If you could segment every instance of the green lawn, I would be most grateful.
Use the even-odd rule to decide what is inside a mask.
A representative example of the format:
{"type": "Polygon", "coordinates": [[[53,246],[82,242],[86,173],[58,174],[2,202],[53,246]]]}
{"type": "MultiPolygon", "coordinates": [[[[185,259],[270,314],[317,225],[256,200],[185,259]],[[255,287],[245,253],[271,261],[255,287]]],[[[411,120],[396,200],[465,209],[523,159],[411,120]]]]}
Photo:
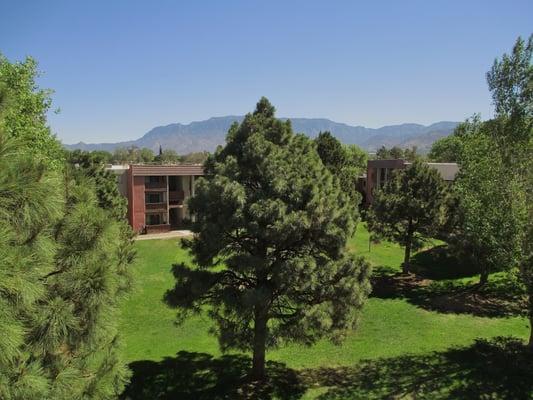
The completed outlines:
{"type": "MultiPolygon", "coordinates": [[[[258,395],[250,398],[339,398],[388,398],[386,394],[369,390],[362,394],[359,387],[340,396],[338,380],[333,379],[333,383],[317,377],[316,368],[329,368],[331,373],[338,373],[339,367],[354,368],[373,361],[381,368],[390,368],[389,363],[409,357],[411,366],[421,362],[442,368],[442,357],[448,360],[449,353],[456,350],[473,351],[474,339],[501,336],[513,336],[524,339],[528,336],[528,325],[525,319],[518,317],[492,318],[474,316],[467,314],[441,313],[420,307],[400,296],[388,298],[371,297],[365,307],[358,330],[352,333],[342,345],[338,346],[322,341],[311,347],[292,345],[270,351],[267,356],[272,362],[271,369],[279,372],[283,382],[262,397],[258,395]],[[292,377],[289,383],[285,382],[295,373],[293,369],[300,371],[300,375],[292,377]],[[284,383],[292,388],[283,391],[284,383]],[[432,357],[424,361],[424,357],[432,357]]],[[[133,293],[124,301],[121,328],[127,360],[133,363],[135,385],[129,394],[135,398],[232,398],[221,394],[226,389],[216,386],[225,381],[230,389],[236,387],[234,379],[245,371],[249,358],[238,354],[221,357],[216,339],[208,333],[211,322],[205,317],[193,317],[180,326],[175,326],[175,312],[163,303],[163,295],[174,283],[170,270],[172,263],[189,260],[188,255],[179,245],[179,240],[143,240],[136,243],[138,255],[134,268],[136,283],[133,293]],[[167,376],[167,387],[157,378],[159,395],[141,390],[154,390],[149,376],[156,369],[159,376],[170,368],[205,371],[221,371],[213,376],[206,377],[174,375],[167,376]],[[167,393],[180,393],[173,397],[167,393]]],[[[376,267],[384,267],[391,272],[398,270],[404,254],[398,246],[388,243],[373,244],[369,252],[367,233],[361,224],[356,234],[349,244],[350,249],[364,256],[376,267]]],[[[405,394],[419,393],[421,385],[411,382],[415,386],[402,389],[405,394]]],[[[455,381],[437,393],[450,393],[460,379],[455,381]]],[[[385,391],[389,381],[380,386],[385,391]]],[[[363,376],[358,373],[352,382],[363,376]]],[[[395,372],[407,371],[407,366],[395,372]]],[[[342,376],[354,373],[345,371],[342,376]]]]}

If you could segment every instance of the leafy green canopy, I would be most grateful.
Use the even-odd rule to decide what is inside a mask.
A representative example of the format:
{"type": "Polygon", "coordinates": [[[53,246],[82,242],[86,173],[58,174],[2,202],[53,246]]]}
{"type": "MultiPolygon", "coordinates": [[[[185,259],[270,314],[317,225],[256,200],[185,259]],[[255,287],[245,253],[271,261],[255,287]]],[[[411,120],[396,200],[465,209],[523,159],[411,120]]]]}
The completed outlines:
{"type": "Polygon", "coordinates": [[[395,171],[393,176],[382,188],[377,190],[374,196],[374,200],[368,215],[368,226],[374,235],[392,240],[405,247],[404,272],[409,272],[410,251],[419,248],[423,242],[435,234],[442,219],[446,197],[446,190],[444,182],[436,170],[419,161],[415,161],[412,165],[402,170],[395,171]]]}
{"type": "Polygon", "coordinates": [[[60,142],[52,135],[49,127],[46,122],[46,115],[52,104],[50,97],[51,91],[39,89],[36,84],[35,79],[37,75],[37,64],[34,59],[28,58],[23,62],[11,63],[0,53],[0,90],[4,95],[1,125],[0,127],[8,137],[18,138],[33,151],[34,155],[42,157],[48,165],[55,169],[63,168],[63,149],[60,142]]]}
{"type": "Polygon", "coordinates": [[[302,135],[293,135],[290,122],[282,122],[274,117],[274,107],[263,97],[253,114],[248,114],[240,125],[235,124],[230,128],[224,148],[220,148],[206,164],[206,177],[198,181],[195,195],[188,204],[194,217],[193,230],[197,235],[187,244],[199,268],[177,265],[173,269],[177,281],[175,288],[167,294],[167,301],[183,308],[181,312],[200,311],[203,304],[209,304],[208,312],[215,322],[214,331],[223,350],[234,348],[254,351],[253,375],[260,378],[264,371],[264,350],[287,340],[310,344],[323,337],[340,340],[347,330],[354,328],[361,308],[370,290],[368,263],[345,252],[346,241],[353,234],[356,225],[355,206],[322,163],[311,140],[302,135]]]}
{"type": "MultiPolygon", "coordinates": [[[[496,270],[511,270],[517,266],[521,266],[526,284],[532,281],[531,253],[530,236],[532,216],[533,160],[533,67],[531,63],[533,52],[533,35],[526,42],[520,38],[516,42],[511,55],[504,54],[500,60],[496,60],[487,75],[488,84],[492,94],[496,112],[494,119],[482,122],[475,118],[462,124],[463,129],[454,134],[459,141],[461,170],[455,185],[455,192],[458,203],[457,233],[452,236],[465,253],[470,253],[481,269],[481,283],[486,282],[489,273],[496,270]]],[[[533,315],[533,301],[530,314],[533,315]]]]}
{"type": "Polygon", "coordinates": [[[454,185],[454,195],[459,199],[459,233],[455,238],[467,251],[480,270],[482,283],[486,282],[489,273],[516,266],[516,262],[519,252],[517,237],[520,231],[517,210],[512,206],[519,195],[519,187],[512,177],[511,171],[505,167],[503,154],[495,144],[490,134],[502,121],[495,120],[488,122],[473,124],[468,134],[462,137],[462,155],[461,168],[454,185]]]}
{"type": "MultiPolygon", "coordinates": [[[[495,120],[485,123],[486,138],[493,142],[501,168],[499,172],[504,178],[501,187],[493,188],[493,208],[504,208],[507,216],[506,226],[511,224],[513,229],[498,237],[497,244],[501,247],[500,252],[507,256],[507,264],[512,266],[519,265],[520,274],[529,294],[529,303],[528,312],[531,328],[529,346],[533,349],[533,248],[531,236],[533,229],[533,63],[533,34],[525,41],[519,37],[515,43],[511,54],[505,54],[499,59],[495,60],[492,68],[487,74],[487,80],[494,102],[496,113],[495,120]],[[503,191],[504,195],[497,195],[503,191]]],[[[482,155],[474,153],[472,159],[476,161],[482,159],[482,155]]],[[[490,184],[487,179],[484,183],[485,187],[490,184]]],[[[502,228],[500,223],[495,229],[502,228]]]]}

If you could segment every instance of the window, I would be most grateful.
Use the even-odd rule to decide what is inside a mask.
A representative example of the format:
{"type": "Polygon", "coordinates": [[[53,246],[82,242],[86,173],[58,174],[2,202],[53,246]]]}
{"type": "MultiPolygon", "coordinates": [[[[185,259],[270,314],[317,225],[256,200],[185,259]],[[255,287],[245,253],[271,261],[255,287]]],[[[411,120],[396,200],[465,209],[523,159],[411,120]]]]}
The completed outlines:
{"type": "Polygon", "coordinates": [[[159,225],[161,222],[161,218],[160,214],[147,214],[146,217],[146,224],[149,225],[159,225]]]}
{"type": "Polygon", "coordinates": [[[146,225],[157,225],[166,224],[167,222],[167,217],[166,213],[149,213],[151,214],[146,214],[146,225]]]}
{"type": "Polygon", "coordinates": [[[162,203],[164,202],[163,199],[162,193],[146,193],[145,196],[145,203],[147,204],[162,203]]]}
{"type": "Polygon", "coordinates": [[[157,186],[165,183],[164,178],[163,176],[146,176],[145,179],[145,185],[150,186],[157,186]]]}
{"type": "Polygon", "coordinates": [[[382,187],[386,182],[387,179],[386,168],[381,168],[380,171],[380,183],[382,187]]]}

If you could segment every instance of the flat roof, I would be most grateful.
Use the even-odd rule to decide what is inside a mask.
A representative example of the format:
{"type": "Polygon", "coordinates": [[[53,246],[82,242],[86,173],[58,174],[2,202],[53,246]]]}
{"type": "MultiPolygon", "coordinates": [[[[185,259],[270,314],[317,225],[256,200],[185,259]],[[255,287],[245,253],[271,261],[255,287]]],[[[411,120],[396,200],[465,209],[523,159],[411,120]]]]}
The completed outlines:
{"type": "Polygon", "coordinates": [[[130,164],[132,175],[137,176],[192,176],[199,176],[204,175],[204,169],[202,164],[188,164],[166,165],[148,165],[146,164],[138,165],[130,164]]]}

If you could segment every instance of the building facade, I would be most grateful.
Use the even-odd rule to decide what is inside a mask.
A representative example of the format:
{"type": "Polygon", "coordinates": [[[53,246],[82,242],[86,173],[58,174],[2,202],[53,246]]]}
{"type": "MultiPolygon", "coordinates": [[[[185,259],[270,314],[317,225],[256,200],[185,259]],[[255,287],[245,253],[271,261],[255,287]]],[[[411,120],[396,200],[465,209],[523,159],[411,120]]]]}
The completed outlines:
{"type": "Polygon", "coordinates": [[[117,175],[117,183],[122,194],[127,198],[128,206],[128,220],[133,230],[138,233],[146,233],[163,232],[183,228],[184,224],[191,218],[186,201],[194,194],[195,179],[204,174],[202,165],[184,165],[144,165],[114,166],[108,169],[117,175]]]}
{"type": "MultiPolygon", "coordinates": [[[[373,200],[373,193],[376,188],[381,188],[388,180],[394,170],[407,168],[411,163],[402,159],[392,159],[388,160],[369,160],[367,164],[367,170],[366,181],[364,184],[364,194],[366,206],[372,204],[373,200]]],[[[437,170],[441,176],[445,181],[452,182],[459,170],[459,167],[457,163],[434,163],[428,162],[427,165],[437,170]]]]}

